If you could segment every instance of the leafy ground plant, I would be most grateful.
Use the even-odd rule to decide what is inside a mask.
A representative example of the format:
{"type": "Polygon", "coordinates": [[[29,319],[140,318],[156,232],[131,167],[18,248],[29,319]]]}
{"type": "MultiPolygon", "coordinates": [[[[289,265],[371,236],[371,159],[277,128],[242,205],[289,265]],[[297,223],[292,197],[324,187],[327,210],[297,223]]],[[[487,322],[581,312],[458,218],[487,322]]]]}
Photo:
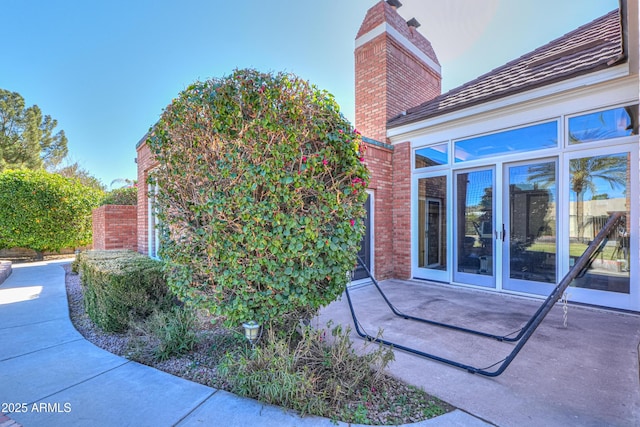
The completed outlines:
{"type": "Polygon", "coordinates": [[[174,356],[180,356],[191,352],[196,346],[198,341],[197,328],[197,316],[191,309],[177,306],[167,311],[157,311],[144,320],[133,321],[129,329],[130,339],[129,344],[131,357],[144,363],[149,363],[153,361],[164,361],[174,356]]]}
{"type": "Polygon", "coordinates": [[[341,421],[365,424],[403,423],[407,420],[416,421],[442,414],[447,411],[447,405],[429,396],[417,388],[404,385],[386,375],[384,370],[394,357],[392,349],[368,343],[361,355],[357,353],[350,338],[350,329],[328,325],[327,330],[318,330],[308,327],[303,329],[301,333],[283,337],[269,330],[261,346],[244,351],[227,353],[219,366],[219,373],[229,384],[234,393],[293,409],[301,413],[322,416],[341,421]]]}

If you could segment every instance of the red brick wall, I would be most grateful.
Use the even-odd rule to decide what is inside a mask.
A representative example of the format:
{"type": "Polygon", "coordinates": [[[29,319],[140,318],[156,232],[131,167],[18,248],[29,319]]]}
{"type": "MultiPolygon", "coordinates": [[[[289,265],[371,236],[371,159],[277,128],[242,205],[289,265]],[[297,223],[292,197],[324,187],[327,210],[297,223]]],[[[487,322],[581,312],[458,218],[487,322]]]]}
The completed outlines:
{"type": "Polygon", "coordinates": [[[365,158],[365,163],[369,169],[371,174],[369,189],[373,191],[375,211],[374,218],[374,251],[375,261],[374,265],[376,278],[382,280],[389,278],[409,278],[411,274],[411,165],[411,151],[409,141],[395,146],[393,150],[368,143],[365,158]]]}
{"type": "Polygon", "coordinates": [[[374,209],[374,255],[375,259],[374,266],[374,276],[381,280],[392,277],[394,268],[393,261],[393,217],[391,213],[393,207],[392,162],[393,153],[390,149],[368,144],[365,154],[365,162],[371,173],[369,189],[373,191],[374,209]]]}
{"type": "Polygon", "coordinates": [[[394,117],[410,108],[415,107],[440,95],[441,91],[441,76],[394,39],[391,39],[388,44],[387,75],[387,112],[386,121],[394,117]]]}
{"type": "Polygon", "coordinates": [[[387,36],[382,34],[368,43],[357,48],[355,52],[355,125],[362,134],[377,141],[386,142],[386,124],[387,118],[386,103],[387,81],[383,74],[386,70],[387,58],[385,48],[387,36]]]}
{"type": "Polygon", "coordinates": [[[137,207],[125,205],[105,205],[93,210],[92,214],[93,220],[93,249],[103,250],[122,249],[137,250],[137,207]]]}
{"type": "Polygon", "coordinates": [[[149,148],[146,143],[142,143],[137,147],[138,190],[137,229],[138,227],[137,251],[148,255],[149,251],[148,242],[148,186],[147,181],[149,173],[157,164],[149,148]]]}
{"type": "Polygon", "coordinates": [[[411,277],[411,175],[411,151],[410,142],[402,142],[404,143],[394,145],[393,160],[393,223],[394,231],[393,235],[394,273],[394,277],[404,279],[411,277]]]}

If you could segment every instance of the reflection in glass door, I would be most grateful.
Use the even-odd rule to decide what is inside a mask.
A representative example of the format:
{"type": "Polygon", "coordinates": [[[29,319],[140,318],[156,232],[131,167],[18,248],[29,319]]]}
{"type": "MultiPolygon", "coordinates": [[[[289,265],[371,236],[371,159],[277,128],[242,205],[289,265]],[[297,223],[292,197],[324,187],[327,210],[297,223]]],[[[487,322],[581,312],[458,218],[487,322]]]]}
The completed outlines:
{"type": "MultiPolygon", "coordinates": [[[[358,257],[362,260],[368,270],[371,271],[372,262],[371,251],[371,232],[372,228],[371,219],[371,195],[368,195],[364,205],[365,211],[366,212],[364,220],[365,227],[365,231],[362,237],[358,253],[358,257]]],[[[369,277],[365,269],[358,262],[353,272],[352,280],[361,280],[369,277]]]]}
{"type": "Polygon", "coordinates": [[[437,199],[426,199],[426,217],[424,237],[425,257],[423,264],[429,268],[438,268],[444,265],[443,260],[443,255],[440,249],[443,244],[443,234],[442,205],[441,201],[437,199]]]}
{"type": "MultiPolygon", "coordinates": [[[[569,266],[573,265],[575,261],[584,251],[589,243],[601,229],[612,212],[625,212],[625,219],[630,218],[630,192],[631,186],[629,166],[631,162],[630,152],[569,159],[570,177],[569,208],[569,266]]],[[[571,285],[580,288],[609,293],[630,294],[630,238],[634,230],[626,219],[609,237],[609,241],[585,274],[574,281],[571,285]]],[[[604,298],[612,298],[612,295],[591,293],[590,299],[581,298],[583,302],[598,303],[604,298]]],[[[578,294],[579,290],[569,291],[578,294]]]]}
{"type": "Polygon", "coordinates": [[[457,172],[455,178],[455,243],[454,260],[456,267],[454,274],[454,280],[458,282],[487,287],[495,287],[494,270],[494,203],[493,199],[494,179],[493,169],[487,169],[468,172],[457,172]]]}
{"type": "Polygon", "coordinates": [[[552,290],[556,283],[557,225],[556,207],[557,203],[556,191],[557,173],[556,160],[505,166],[506,199],[503,232],[504,273],[503,280],[503,288],[522,292],[546,295],[552,290]]]}
{"type": "Polygon", "coordinates": [[[417,225],[417,265],[418,269],[417,276],[437,280],[445,280],[447,268],[447,239],[446,235],[447,195],[447,179],[444,175],[419,179],[417,187],[418,192],[417,197],[418,204],[417,209],[418,218],[417,225]]]}

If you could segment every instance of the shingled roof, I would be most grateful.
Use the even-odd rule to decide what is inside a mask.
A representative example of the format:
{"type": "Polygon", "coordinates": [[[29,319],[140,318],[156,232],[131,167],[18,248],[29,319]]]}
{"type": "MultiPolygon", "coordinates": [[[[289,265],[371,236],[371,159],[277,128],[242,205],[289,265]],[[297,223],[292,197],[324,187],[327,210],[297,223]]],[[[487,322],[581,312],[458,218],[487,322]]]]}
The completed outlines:
{"type": "Polygon", "coordinates": [[[529,90],[610,67],[624,60],[620,11],[615,10],[547,44],[438,97],[408,110],[404,113],[388,121],[389,128],[408,124],[529,90]]]}

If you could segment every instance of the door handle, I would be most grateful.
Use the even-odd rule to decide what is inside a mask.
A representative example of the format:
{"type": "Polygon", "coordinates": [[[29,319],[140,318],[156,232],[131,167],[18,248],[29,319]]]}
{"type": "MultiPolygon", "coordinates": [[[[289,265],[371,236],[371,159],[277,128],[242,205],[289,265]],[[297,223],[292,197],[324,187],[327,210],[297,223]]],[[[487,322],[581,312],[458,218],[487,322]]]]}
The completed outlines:
{"type": "Polygon", "coordinates": [[[506,231],[504,223],[502,225],[502,239],[503,243],[505,241],[506,231]]]}

